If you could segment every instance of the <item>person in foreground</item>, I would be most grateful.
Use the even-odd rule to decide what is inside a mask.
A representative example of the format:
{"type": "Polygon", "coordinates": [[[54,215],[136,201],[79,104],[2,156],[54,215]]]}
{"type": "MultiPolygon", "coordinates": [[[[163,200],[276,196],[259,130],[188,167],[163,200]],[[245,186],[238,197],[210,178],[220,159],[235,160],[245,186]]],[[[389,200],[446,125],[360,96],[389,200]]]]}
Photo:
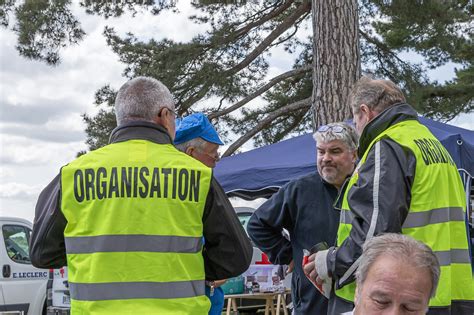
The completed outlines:
{"type": "Polygon", "coordinates": [[[58,268],[67,264],[71,299],[71,314],[207,314],[210,304],[205,294],[205,280],[223,279],[241,274],[250,265],[252,246],[222,190],[212,175],[212,171],[201,163],[177,150],[173,145],[175,134],[175,108],[172,95],[162,83],[150,77],[138,77],[125,83],[116,94],[115,109],[118,126],[111,134],[109,145],[83,155],[62,168],[60,173],[40,194],[37,204],[30,248],[32,264],[41,268],[58,268]],[[202,241],[203,237],[207,240],[203,248],[202,241]]]}
{"type": "Polygon", "coordinates": [[[308,260],[316,262],[305,265],[305,271],[316,281],[333,278],[336,290],[329,302],[329,314],[338,314],[352,310],[355,290],[354,275],[359,265],[363,244],[374,236],[384,233],[401,233],[412,237],[430,247],[438,259],[441,267],[440,285],[437,293],[430,301],[430,314],[474,315],[474,286],[466,225],[466,199],[461,179],[456,166],[448,152],[429,130],[418,121],[417,113],[406,101],[401,89],[389,80],[374,80],[363,76],[353,87],[349,100],[353,112],[355,125],[360,136],[358,153],[361,159],[339,202],[341,213],[336,246],[317,253],[308,260]]]}
{"type": "Polygon", "coordinates": [[[430,298],[434,297],[436,292],[440,275],[440,268],[437,258],[429,247],[422,243],[402,234],[387,233],[368,240],[364,245],[359,267],[356,273],[356,290],[354,315],[399,315],[406,314],[421,315],[427,312],[430,298]]]}
{"type": "MultiPolygon", "coordinates": [[[[195,113],[180,119],[176,119],[176,135],[174,142],[177,149],[191,156],[209,167],[214,168],[220,159],[218,151],[219,146],[224,144],[219,137],[215,129],[203,113],[195,113]]],[[[224,280],[206,281],[206,296],[208,296],[211,302],[211,307],[209,311],[209,315],[221,315],[224,305],[224,292],[221,286],[227,281],[223,279],[224,280]]]]}
{"type": "MultiPolygon", "coordinates": [[[[292,296],[295,314],[325,314],[327,310],[327,299],[316,290],[304,274],[302,269],[303,249],[309,249],[318,243],[323,242],[334,245],[339,221],[339,212],[332,207],[338,193],[338,190],[353,171],[356,163],[357,135],[352,127],[344,123],[332,123],[321,127],[314,135],[317,149],[317,169],[311,174],[294,180],[285,185],[267,201],[256,210],[250,219],[247,227],[248,233],[256,245],[269,256],[270,261],[275,264],[289,264],[289,270],[294,269],[292,277],[292,296]],[[289,231],[291,241],[282,236],[283,227],[289,231]]],[[[291,151],[288,158],[291,159],[291,151]]]]}

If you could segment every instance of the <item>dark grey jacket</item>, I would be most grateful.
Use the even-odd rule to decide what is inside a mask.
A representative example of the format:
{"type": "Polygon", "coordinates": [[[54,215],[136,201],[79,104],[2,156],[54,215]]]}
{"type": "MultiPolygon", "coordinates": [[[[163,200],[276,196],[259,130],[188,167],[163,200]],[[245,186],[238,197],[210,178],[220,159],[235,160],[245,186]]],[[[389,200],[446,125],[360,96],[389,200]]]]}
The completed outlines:
{"type": "Polygon", "coordinates": [[[303,249],[309,249],[314,245],[323,241],[332,246],[335,242],[340,212],[333,209],[333,203],[337,195],[337,188],[323,181],[317,172],[315,172],[290,182],[284,186],[267,201],[256,210],[249,221],[247,229],[250,236],[256,245],[269,256],[270,261],[275,264],[289,264],[292,259],[295,267],[292,277],[292,296],[295,314],[325,314],[327,309],[327,299],[322,296],[307,279],[302,270],[303,249]],[[284,227],[290,232],[291,242],[282,236],[281,232],[284,227]]]}
{"type": "MultiPolygon", "coordinates": [[[[403,148],[391,139],[384,138],[380,141],[380,179],[378,187],[379,191],[379,214],[374,229],[374,235],[387,232],[401,233],[401,227],[408,213],[411,198],[410,189],[413,182],[416,163],[415,155],[409,150],[403,148]]],[[[359,180],[351,189],[348,196],[348,200],[351,210],[355,217],[352,223],[352,230],[350,235],[337,250],[330,250],[327,258],[329,271],[339,287],[354,281],[354,273],[345,281],[339,283],[341,279],[362,253],[362,246],[365,241],[371,222],[373,211],[373,202],[375,159],[375,151],[373,148],[369,153],[365,162],[359,170],[359,180]]],[[[390,126],[404,120],[417,119],[417,113],[407,104],[400,104],[385,110],[368,124],[361,135],[359,142],[358,155],[362,157],[373,139],[390,126]]],[[[343,194],[342,192],[336,204],[336,208],[340,208],[342,201],[343,194]]]]}
{"type": "MultiPolygon", "coordinates": [[[[219,183],[213,177],[206,201],[203,219],[205,243],[203,253],[205,265],[206,279],[211,280],[225,279],[239,275],[247,269],[251,261],[252,253],[252,245],[219,183]]],[[[60,174],[41,192],[36,206],[34,223],[30,247],[31,262],[38,268],[58,268],[66,265],[66,254],[64,238],[64,232],[67,222],[60,208],[61,203],[60,174]]],[[[110,143],[122,142],[134,139],[142,139],[151,141],[158,144],[168,144],[172,142],[165,129],[155,124],[144,122],[134,122],[116,128],[111,135],[110,143]]]]}

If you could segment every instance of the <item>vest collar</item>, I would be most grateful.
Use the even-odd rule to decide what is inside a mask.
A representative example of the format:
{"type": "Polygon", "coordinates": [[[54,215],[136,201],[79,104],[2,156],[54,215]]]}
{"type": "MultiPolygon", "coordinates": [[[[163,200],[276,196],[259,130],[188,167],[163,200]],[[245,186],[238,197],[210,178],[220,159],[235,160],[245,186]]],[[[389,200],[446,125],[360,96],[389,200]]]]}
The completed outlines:
{"type": "Polygon", "coordinates": [[[115,128],[112,132],[110,136],[109,143],[113,143],[122,142],[130,140],[147,140],[159,144],[172,144],[173,142],[166,129],[160,125],[153,123],[145,121],[131,121],[123,124],[115,128]]]}
{"type": "Polygon", "coordinates": [[[387,129],[391,126],[396,124],[402,121],[411,120],[418,120],[417,114],[415,110],[408,104],[404,103],[400,103],[392,106],[383,111],[371,121],[366,125],[360,137],[359,142],[358,154],[361,158],[365,152],[372,141],[381,133],[387,129]]]}

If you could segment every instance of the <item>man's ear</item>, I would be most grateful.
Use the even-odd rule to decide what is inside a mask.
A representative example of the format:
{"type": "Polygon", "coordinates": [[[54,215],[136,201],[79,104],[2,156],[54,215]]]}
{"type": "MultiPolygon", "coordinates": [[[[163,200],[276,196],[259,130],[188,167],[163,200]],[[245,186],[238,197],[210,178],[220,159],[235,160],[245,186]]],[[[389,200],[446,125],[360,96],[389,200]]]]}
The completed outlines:
{"type": "Polygon", "coordinates": [[[369,115],[370,111],[371,111],[369,107],[365,104],[361,104],[359,108],[359,111],[362,111],[364,114],[369,115]]]}
{"type": "Polygon", "coordinates": [[[366,104],[362,104],[360,108],[361,111],[362,109],[370,121],[377,116],[378,116],[380,112],[369,108],[366,104]]]}
{"type": "Polygon", "coordinates": [[[162,108],[159,113],[158,116],[157,114],[153,120],[155,123],[165,128],[168,132],[169,133],[171,132],[170,127],[170,121],[166,116],[167,110],[164,110],[167,108],[162,108]]]}
{"type": "Polygon", "coordinates": [[[161,116],[162,115],[156,115],[153,120],[153,122],[159,125],[163,126],[163,120],[161,116]]]}
{"type": "Polygon", "coordinates": [[[379,111],[371,110],[366,104],[362,104],[360,107],[360,111],[361,111],[365,114],[365,118],[366,116],[368,120],[367,123],[368,123],[372,120],[377,116],[379,115],[379,111]]]}
{"type": "Polygon", "coordinates": [[[357,149],[354,149],[353,152],[353,162],[356,163],[357,159],[358,155],[357,157],[357,149]]]}

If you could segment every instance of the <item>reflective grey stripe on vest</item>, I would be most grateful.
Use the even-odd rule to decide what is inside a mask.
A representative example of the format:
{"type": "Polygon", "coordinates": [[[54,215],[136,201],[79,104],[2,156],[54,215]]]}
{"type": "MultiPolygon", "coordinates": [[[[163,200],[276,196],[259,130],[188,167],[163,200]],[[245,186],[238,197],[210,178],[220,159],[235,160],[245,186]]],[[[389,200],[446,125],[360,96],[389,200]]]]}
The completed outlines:
{"type": "Polygon", "coordinates": [[[68,254],[80,254],[102,252],[164,252],[187,253],[196,253],[200,251],[202,247],[202,237],[167,236],[157,235],[100,235],[102,236],[68,237],[65,238],[66,250],[68,254]]]}
{"type": "Polygon", "coordinates": [[[204,280],[196,280],[194,281],[166,282],[127,282],[105,283],[75,283],[69,282],[71,298],[75,300],[88,301],[117,300],[122,299],[164,299],[187,298],[205,295],[205,285],[204,280]]]}
{"type": "MultiPolygon", "coordinates": [[[[381,163],[380,142],[375,143],[374,167],[373,190],[372,198],[373,200],[373,211],[370,224],[368,231],[366,235],[366,239],[364,243],[371,239],[374,235],[378,219],[380,209],[379,205],[380,189],[380,177],[381,163]]],[[[347,270],[343,276],[339,280],[339,285],[345,282],[350,276],[354,274],[358,267],[360,263],[361,255],[347,270]]]]}
{"type": "Polygon", "coordinates": [[[340,223],[345,224],[352,224],[353,218],[354,220],[354,216],[352,212],[353,211],[346,210],[341,210],[340,219],[340,223]]]}
{"type": "MultiPolygon", "coordinates": [[[[427,211],[419,212],[409,212],[402,227],[403,228],[413,228],[420,227],[432,224],[460,221],[465,221],[465,213],[461,207],[452,207],[450,208],[443,208],[435,209],[427,211]]],[[[351,224],[354,217],[353,212],[344,210],[341,213],[340,223],[347,224],[351,224]]]]}
{"type": "Polygon", "coordinates": [[[471,263],[469,254],[468,249],[452,249],[449,251],[435,251],[434,253],[438,259],[440,266],[448,266],[455,263],[460,264],[469,264],[471,263]]]}
{"type": "Polygon", "coordinates": [[[425,226],[433,224],[449,222],[460,221],[465,221],[465,215],[463,209],[460,207],[443,208],[435,209],[427,211],[419,212],[409,212],[406,219],[401,228],[413,228],[425,226]]]}

